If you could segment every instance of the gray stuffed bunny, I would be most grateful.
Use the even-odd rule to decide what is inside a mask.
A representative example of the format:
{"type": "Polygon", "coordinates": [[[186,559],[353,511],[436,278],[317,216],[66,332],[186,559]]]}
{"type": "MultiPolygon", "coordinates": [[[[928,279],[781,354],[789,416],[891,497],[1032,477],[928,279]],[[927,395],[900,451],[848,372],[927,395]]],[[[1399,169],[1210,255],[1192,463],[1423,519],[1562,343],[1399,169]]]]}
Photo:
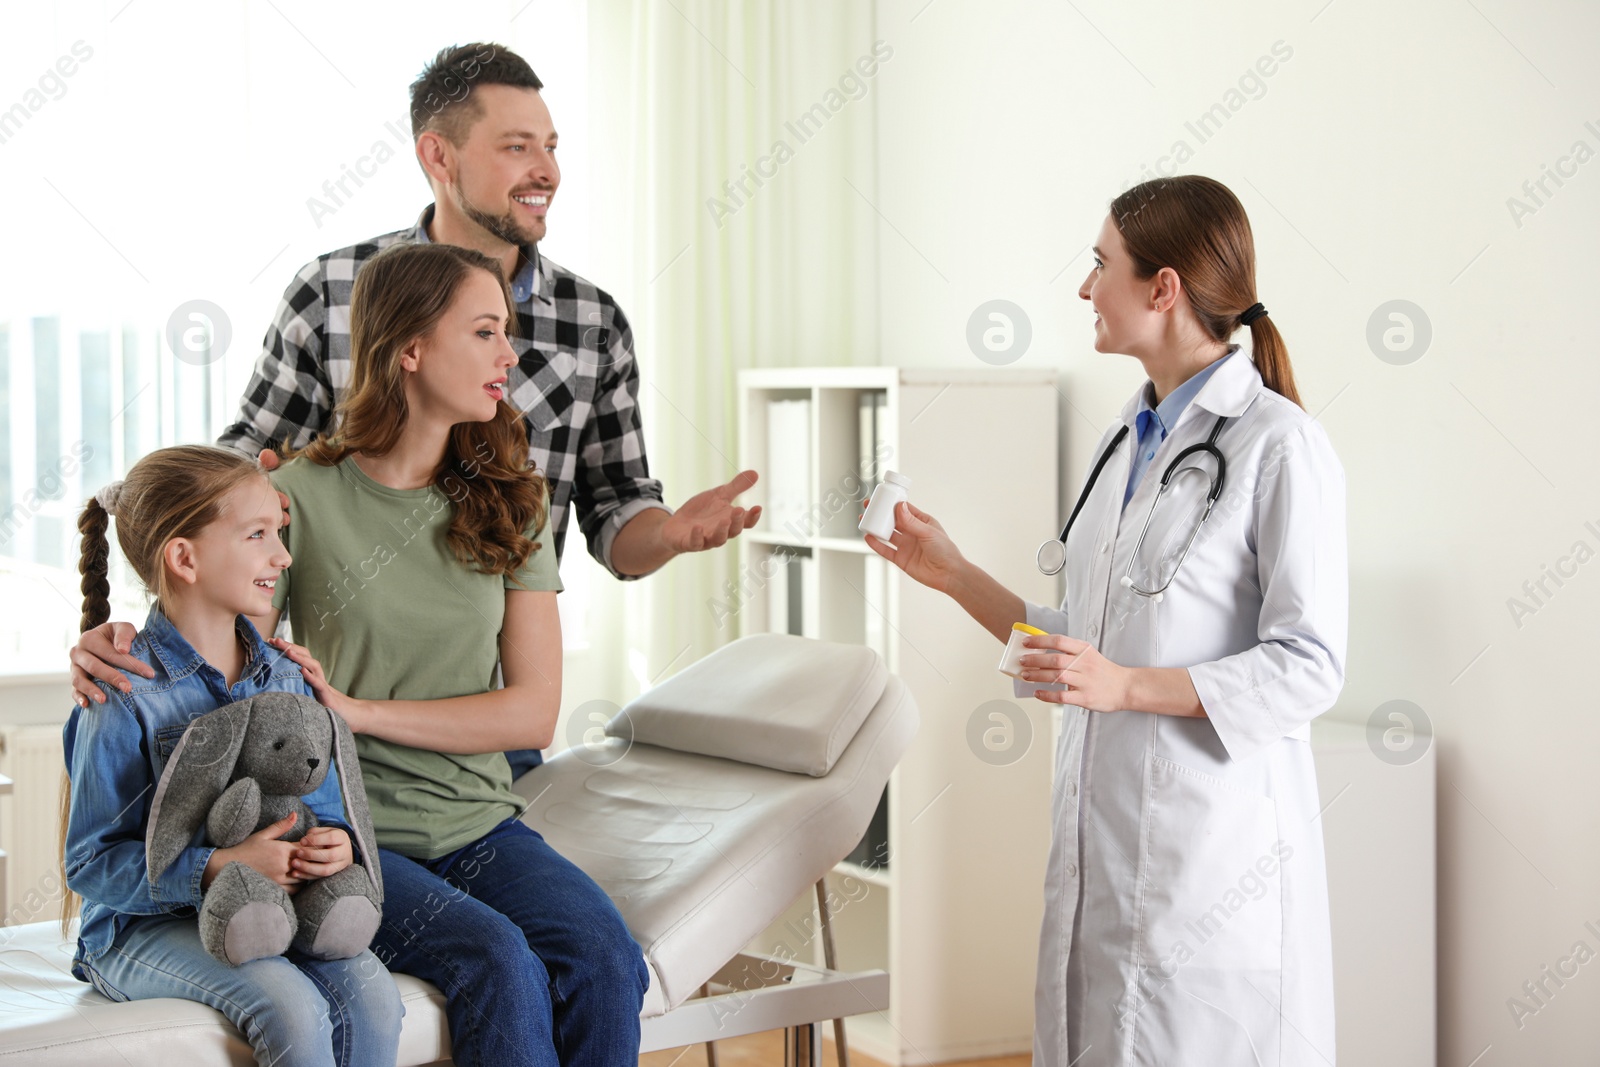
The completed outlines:
{"type": "Polygon", "coordinates": [[[337,769],[347,818],[360,861],[328,877],[307,883],[293,896],[258,871],[238,861],[226,864],[206,890],[199,916],[201,940],[211,955],[234,966],[295,948],[316,959],[339,959],[356,955],[368,946],[380,922],[383,893],[374,834],[351,731],[343,719],[308,696],[269,691],[194,718],[169,758],[156,789],[145,836],[149,878],[153,883],[193,840],[203,822],[211,845],[228,848],[295,811],[300,817],[283,839],[295,842],[320,823],[301,798],[317,790],[331,768],[337,769]]]}

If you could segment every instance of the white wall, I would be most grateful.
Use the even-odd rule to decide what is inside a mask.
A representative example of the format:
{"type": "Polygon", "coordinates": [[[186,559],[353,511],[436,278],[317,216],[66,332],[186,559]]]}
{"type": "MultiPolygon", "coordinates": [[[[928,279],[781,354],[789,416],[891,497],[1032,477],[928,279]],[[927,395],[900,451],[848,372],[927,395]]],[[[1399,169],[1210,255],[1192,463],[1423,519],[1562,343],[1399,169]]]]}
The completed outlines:
{"type": "MultiPolygon", "coordinates": [[[[1518,1027],[1506,1002],[1581,942],[1600,953],[1599,851],[1593,848],[1600,730],[1589,669],[1600,601],[1600,562],[1565,564],[1577,573],[1517,626],[1506,601],[1580,543],[1600,552],[1600,492],[1590,423],[1600,371],[1590,319],[1600,216],[1600,159],[1590,160],[1518,225],[1506,202],[1581,141],[1600,154],[1600,77],[1593,59],[1600,9],[1575,2],[1516,6],[1501,0],[1380,4],[1367,0],[1130,5],[1091,0],[1052,5],[996,0],[881,0],[878,32],[896,51],[878,81],[883,362],[905,365],[979,366],[964,340],[968,316],[982,301],[1005,297],[1032,320],[1032,346],[1015,365],[1061,368],[1067,477],[1074,496],[1094,442],[1142,377],[1133,361],[1092,351],[1090,315],[1075,293],[1108,201],[1183,138],[1195,154],[1181,169],[1220,178],[1240,195],[1256,229],[1260,295],[1287,340],[1308,409],[1319,412],[1348,472],[1352,590],[1349,678],[1336,715],[1361,721],[1391,698],[1416,702],[1435,726],[1439,760],[1440,1063],[1493,1065],[1578,1062],[1600,1039],[1600,962],[1584,966],[1518,1027]],[[1431,347],[1408,366],[1380,361],[1366,341],[1368,317],[1393,298],[1417,303],[1432,323],[1431,347]],[[1278,42],[1293,52],[1205,144],[1185,129],[1278,42]]],[[[1028,553],[1047,530],[1017,530],[1015,551],[1028,553]]],[[[980,427],[979,431],[1028,441],[1027,427],[980,427]]]]}

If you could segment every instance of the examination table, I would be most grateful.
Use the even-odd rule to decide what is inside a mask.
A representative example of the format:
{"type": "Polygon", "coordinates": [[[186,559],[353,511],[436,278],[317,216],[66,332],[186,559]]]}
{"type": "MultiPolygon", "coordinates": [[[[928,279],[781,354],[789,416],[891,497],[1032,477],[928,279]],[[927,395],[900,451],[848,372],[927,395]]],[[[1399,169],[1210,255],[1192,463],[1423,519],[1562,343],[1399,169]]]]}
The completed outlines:
{"type": "MultiPolygon", "coordinates": [[[[918,726],[918,711],[906,687],[872,650],[784,635],[755,635],[731,643],[640,696],[605,724],[605,735],[566,750],[520,778],[512,788],[529,803],[522,819],[597,881],[615,902],[644,953],[651,979],[641,1016],[642,1052],[785,1028],[787,1062],[802,1067],[820,1060],[820,1021],[888,1008],[888,976],[882,971],[844,973],[812,963],[809,945],[792,959],[747,954],[742,950],[803,894],[810,894],[863,837],[893,767],[909,746],[918,726]]],[[[69,975],[73,944],[61,940],[56,922],[0,929],[0,1064],[124,1064],[130,1067],[255,1063],[249,1046],[219,1012],[178,998],[115,1003],[69,975]]],[[[414,977],[395,975],[405,1006],[399,1065],[449,1063],[449,1039],[439,991],[414,977]]]]}

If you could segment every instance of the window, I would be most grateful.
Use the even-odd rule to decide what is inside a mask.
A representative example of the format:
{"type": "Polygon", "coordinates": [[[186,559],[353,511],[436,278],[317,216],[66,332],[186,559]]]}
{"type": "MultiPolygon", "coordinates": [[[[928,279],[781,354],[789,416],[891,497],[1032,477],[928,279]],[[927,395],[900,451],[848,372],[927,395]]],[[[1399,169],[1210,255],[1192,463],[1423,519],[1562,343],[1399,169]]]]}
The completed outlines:
{"type": "MultiPolygon", "coordinates": [[[[6,608],[0,630],[0,674],[54,673],[64,668],[64,650],[76,640],[82,600],[77,569],[79,556],[78,513],[87,497],[153,448],[182,439],[210,440],[210,376],[168,373],[163,380],[155,354],[159,341],[153,331],[78,323],[51,315],[15,319],[0,328],[0,377],[6,397],[0,440],[6,446],[0,458],[0,596],[6,608]]],[[[113,551],[111,574],[115,618],[143,619],[134,578],[119,553],[113,551]]]]}
{"type": "MultiPolygon", "coordinates": [[[[0,675],[62,672],[79,627],[78,516],[84,500],[153,448],[211,441],[233,419],[268,321],[295,269],[325,251],[410,225],[431,197],[410,151],[407,87],[444,44],[494,39],[518,51],[538,71],[562,136],[563,185],[544,251],[583,274],[588,226],[586,155],[587,10],[585,0],[547,0],[532,10],[497,10],[495,19],[423,5],[375,20],[363,9],[290,2],[266,7],[230,0],[182,7],[112,3],[81,11],[50,6],[7,8],[0,28],[0,195],[8,205],[6,255],[0,261],[0,675]],[[365,157],[372,171],[329,211],[325,188],[365,157]],[[211,358],[179,360],[168,340],[174,331],[211,358]],[[219,314],[194,316],[189,304],[206,300],[219,314]]],[[[576,631],[584,625],[588,587],[581,535],[570,539],[561,612],[576,631]]],[[[142,591],[117,550],[112,535],[113,618],[141,622],[147,610],[142,591]]],[[[567,647],[581,647],[585,635],[568,631],[567,647]]]]}

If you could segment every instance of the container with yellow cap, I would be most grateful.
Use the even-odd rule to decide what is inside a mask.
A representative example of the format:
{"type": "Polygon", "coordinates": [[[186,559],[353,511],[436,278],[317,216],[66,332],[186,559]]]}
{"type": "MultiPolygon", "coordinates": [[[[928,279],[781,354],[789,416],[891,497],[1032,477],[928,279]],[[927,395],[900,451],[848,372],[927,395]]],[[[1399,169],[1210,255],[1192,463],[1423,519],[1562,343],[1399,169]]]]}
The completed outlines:
{"type": "Polygon", "coordinates": [[[1014,624],[998,668],[1001,673],[1020,679],[1024,669],[1020,662],[1022,656],[1039,651],[1025,646],[1024,642],[1028,636],[1042,636],[1046,632],[1025,623],[1018,622],[1014,624]]]}

